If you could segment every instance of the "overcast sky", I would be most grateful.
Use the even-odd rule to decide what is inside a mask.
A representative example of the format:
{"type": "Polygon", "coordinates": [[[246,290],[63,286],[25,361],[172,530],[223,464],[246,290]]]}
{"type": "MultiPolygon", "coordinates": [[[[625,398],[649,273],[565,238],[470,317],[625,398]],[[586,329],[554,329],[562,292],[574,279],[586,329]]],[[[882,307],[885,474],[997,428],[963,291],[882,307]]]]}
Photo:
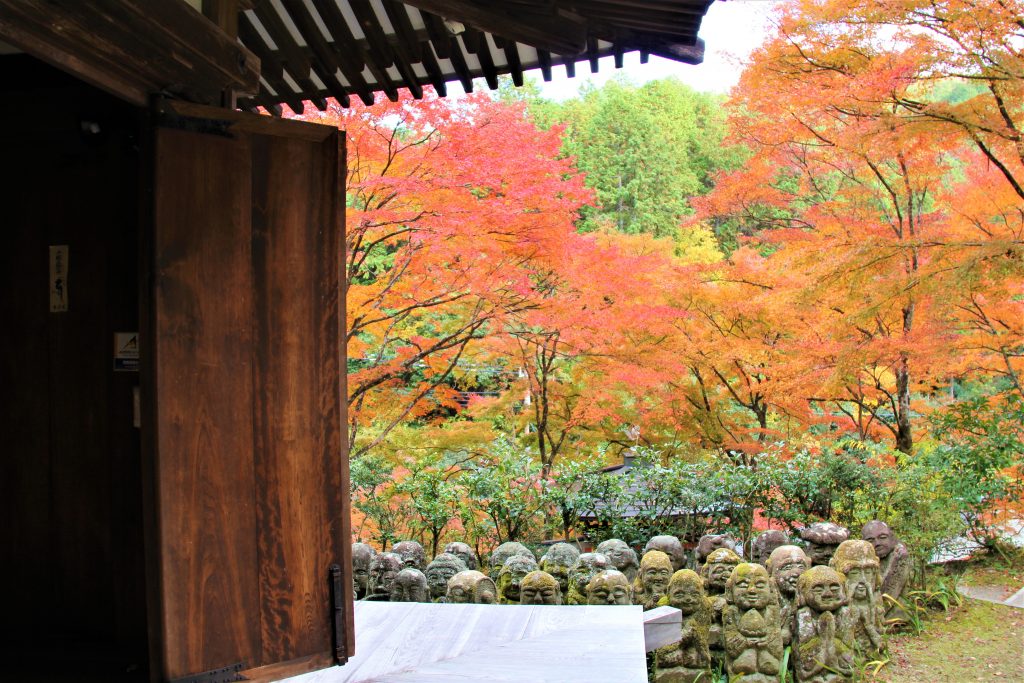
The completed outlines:
{"type": "Polygon", "coordinates": [[[624,72],[637,84],[673,75],[697,90],[725,93],[737,82],[743,61],[753,49],[761,44],[770,28],[769,17],[776,0],[719,0],[714,2],[703,20],[699,34],[706,42],[705,60],[702,64],[694,66],[652,56],[646,65],[640,65],[638,52],[625,55],[623,69],[615,70],[613,58],[609,57],[601,60],[598,74],[591,74],[588,63],[577,64],[575,79],[566,79],[564,66],[554,67],[552,83],[543,83],[539,70],[526,73],[541,84],[544,97],[561,100],[574,96],[580,86],[588,80],[599,86],[618,72],[624,72]]]}

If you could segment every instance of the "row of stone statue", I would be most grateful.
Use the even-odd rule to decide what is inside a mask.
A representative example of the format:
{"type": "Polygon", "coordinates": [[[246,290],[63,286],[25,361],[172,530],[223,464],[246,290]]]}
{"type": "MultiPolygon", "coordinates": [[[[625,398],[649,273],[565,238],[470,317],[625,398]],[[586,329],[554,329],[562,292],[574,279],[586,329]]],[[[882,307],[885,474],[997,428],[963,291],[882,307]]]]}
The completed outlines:
{"type": "Polygon", "coordinates": [[[615,538],[604,542],[591,554],[564,543],[553,544],[539,561],[527,547],[515,542],[502,544],[489,557],[488,574],[478,571],[476,558],[468,544],[452,543],[426,567],[424,549],[414,541],[398,542],[391,553],[376,554],[370,546],[358,543],[353,546],[355,590],[360,599],[451,603],[642,605],[645,610],[668,604],[683,612],[682,640],[656,653],[656,680],[660,683],[688,683],[707,678],[714,667],[729,671],[730,679],[751,683],[777,680],[784,647],[791,644],[797,681],[850,681],[856,661],[884,650],[885,593],[898,598],[910,575],[909,554],[886,524],[876,521],[864,526],[861,540],[848,540],[849,531],[831,523],[812,524],[800,531],[807,553],[779,531],[762,532],[751,544],[751,562],[745,564],[729,536],[708,534],[699,542],[692,560],[698,571],[685,568],[687,557],[680,540],[672,536],[656,536],[645,545],[642,561],[626,543],[615,538]]]}

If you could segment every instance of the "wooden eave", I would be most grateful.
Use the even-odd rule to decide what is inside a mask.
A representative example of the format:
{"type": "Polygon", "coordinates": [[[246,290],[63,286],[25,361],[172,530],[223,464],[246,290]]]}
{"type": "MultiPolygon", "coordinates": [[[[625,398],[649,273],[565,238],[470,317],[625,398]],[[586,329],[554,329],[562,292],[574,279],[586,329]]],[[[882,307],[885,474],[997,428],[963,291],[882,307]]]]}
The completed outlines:
{"type": "Polygon", "coordinates": [[[261,59],[262,69],[259,92],[238,102],[244,109],[262,107],[279,114],[282,103],[300,111],[306,101],[322,109],[331,96],[346,107],[354,96],[369,104],[378,91],[395,100],[399,88],[407,88],[418,98],[426,85],[445,96],[448,83],[458,81],[469,91],[480,77],[493,89],[500,75],[510,75],[516,84],[522,84],[524,70],[540,69],[545,80],[551,80],[553,67],[562,66],[571,78],[577,62],[584,61],[596,72],[599,58],[612,56],[619,67],[625,52],[640,51],[643,62],[651,54],[691,64],[701,63],[705,45],[696,35],[710,0],[250,0],[238,16],[239,41],[261,59]]]}
{"type": "Polygon", "coordinates": [[[280,113],[283,104],[300,113],[307,101],[324,110],[330,97],[347,107],[354,96],[369,104],[380,91],[394,101],[403,87],[419,99],[427,85],[445,96],[448,83],[459,81],[468,92],[481,77],[494,90],[501,75],[509,75],[518,86],[525,70],[540,69],[546,81],[558,65],[572,78],[577,62],[587,62],[596,73],[600,59],[611,55],[619,67],[626,52],[640,51],[642,62],[651,54],[695,65],[703,60],[704,44],[697,36],[702,18],[713,0],[191,0],[127,0],[0,0],[0,39],[131,102],[143,105],[156,93],[193,102],[280,113]]]}

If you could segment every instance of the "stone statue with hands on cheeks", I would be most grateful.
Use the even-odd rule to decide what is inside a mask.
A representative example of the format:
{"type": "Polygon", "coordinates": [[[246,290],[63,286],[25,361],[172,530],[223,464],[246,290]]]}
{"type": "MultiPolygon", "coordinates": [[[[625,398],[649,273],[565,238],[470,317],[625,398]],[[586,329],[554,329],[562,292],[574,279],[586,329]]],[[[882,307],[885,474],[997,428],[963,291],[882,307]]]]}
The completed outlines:
{"type": "Polygon", "coordinates": [[[800,576],[798,583],[799,606],[797,612],[793,648],[797,683],[844,683],[852,680],[855,666],[854,639],[846,606],[847,599],[844,576],[827,566],[815,566],[800,576]]]}

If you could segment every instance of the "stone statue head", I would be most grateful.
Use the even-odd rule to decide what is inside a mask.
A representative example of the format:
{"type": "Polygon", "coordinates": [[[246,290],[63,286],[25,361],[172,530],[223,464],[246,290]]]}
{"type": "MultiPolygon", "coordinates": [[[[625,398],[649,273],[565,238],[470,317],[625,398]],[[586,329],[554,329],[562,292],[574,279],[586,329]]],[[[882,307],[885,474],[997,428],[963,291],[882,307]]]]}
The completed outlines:
{"type": "Polygon", "coordinates": [[[788,536],[785,532],[777,530],[768,530],[757,535],[751,543],[751,562],[765,565],[772,551],[781,546],[790,544],[790,540],[788,536]]]}
{"type": "Polygon", "coordinates": [[[830,567],[818,565],[813,567],[801,575],[798,581],[798,600],[800,606],[806,606],[818,613],[835,611],[846,604],[845,577],[830,567]]]}
{"type": "Polygon", "coordinates": [[[630,605],[632,600],[632,591],[628,578],[620,571],[613,569],[597,572],[586,586],[587,605],[630,605]]]}
{"type": "Polygon", "coordinates": [[[735,566],[741,563],[741,559],[733,550],[726,548],[718,548],[708,555],[700,571],[700,576],[704,579],[706,588],[713,593],[721,593],[725,590],[727,582],[735,566]]]}
{"type": "Polygon", "coordinates": [[[498,600],[498,592],[495,582],[488,576],[482,574],[476,580],[473,587],[473,593],[475,604],[497,604],[498,600]]]}
{"type": "Polygon", "coordinates": [[[672,564],[673,572],[683,568],[686,562],[686,553],[679,539],[674,536],[668,535],[659,535],[651,538],[647,543],[644,549],[643,556],[652,550],[658,550],[668,555],[672,564]]]}
{"type": "Polygon", "coordinates": [[[596,551],[607,556],[614,567],[621,572],[626,572],[631,569],[639,570],[639,560],[635,551],[626,543],[619,539],[608,539],[598,545],[596,551]]]}
{"type": "Polygon", "coordinates": [[[582,553],[570,569],[569,576],[569,585],[570,591],[574,590],[581,595],[585,595],[586,589],[595,574],[601,571],[612,568],[610,561],[605,555],[598,553],[582,553]]]}
{"type": "Polygon", "coordinates": [[[468,569],[461,559],[455,555],[447,553],[441,553],[428,565],[425,574],[431,598],[436,600],[446,596],[448,582],[455,574],[468,569]]]}
{"type": "Polygon", "coordinates": [[[775,591],[775,587],[767,571],[762,565],[751,563],[741,563],[735,566],[726,584],[725,594],[727,601],[743,610],[755,609],[762,610],[770,604],[777,604],[778,600],[775,591]]]}
{"type": "Polygon", "coordinates": [[[871,543],[864,540],[847,540],[840,544],[833,555],[829,566],[845,576],[847,590],[849,597],[859,600],[868,598],[881,588],[881,581],[880,562],[871,543]]]}
{"type": "Polygon", "coordinates": [[[513,555],[506,560],[499,574],[497,582],[498,600],[499,604],[520,604],[522,581],[528,573],[539,569],[535,558],[518,555],[513,555]]]}
{"type": "Polygon", "coordinates": [[[492,579],[496,581],[507,559],[515,555],[536,559],[532,552],[522,544],[517,542],[506,542],[498,546],[491,554],[489,561],[489,567],[488,574],[492,579]]]}
{"type": "Polygon", "coordinates": [[[443,552],[457,556],[462,560],[468,569],[477,569],[477,560],[472,548],[468,544],[461,542],[451,542],[445,546],[443,552]]]}
{"type": "Polygon", "coordinates": [[[871,543],[878,558],[883,559],[889,555],[897,546],[900,542],[887,523],[877,520],[873,520],[864,525],[861,534],[861,538],[866,541],[871,543]]]}
{"type": "Polygon", "coordinates": [[[395,577],[390,595],[390,602],[430,602],[427,586],[427,579],[422,572],[414,568],[403,568],[395,577]]]}
{"type": "Polygon", "coordinates": [[[706,613],[707,619],[710,622],[711,614],[711,605],[705,594],[703,581],[697,573],[687,568],[674,573],[670,581],[667,595],[669,605],[681,611],[684,616],[706,613]]]}
{"type": "Polygon", "coordinates": [[[782,545],[772,551],[766,563],[767,568],[776,585],[779,592],[790,600],[796,599],[797,583],[799,576],[811,567],[811,561],[800,547],[793,545],[782,545]]]}
{"type": "Polygon", "coordinates": [[[561,590],[557,581],[551,574],[538,570],[529,572],[522,580],[520,588],[520,604],[527,605],[561,605],[561,590]]]}
{"type": "Polygon", "coordinates": [[[476,602],[475,590],[477,582],[483,578],[488,578],[483,573],[475,570],[465,570],[454,575],[447,583],[446,602],[456,604],[471,604],[476,602]]]}
{"type": "Polygon", "coordinates": [[[425,557],[425,552],[421,544],[415,541],[408,540],[397,543],[393,546],[393,552],[401,556],[404,566],[418,569],[423,572],[426,564],[425,557]]]}
{"type": "Polygon", "coordinates": [[[667,591],[674,570],[671,558],[666,553],[656,550],[650,550],[643,555],[638,575],[638,582],[644,593],[651,595],[658,594],[664,595],[667,591]]]}
{"type": "Polygon", "coordinates": [[[801,539],[808,543],[808,553],[813,565],[827,565],[838,545],[849,538],[849,531],[845,528],[830,522],[816,522],[800,530],[801,539]]]}
{"type": "Polygon", "coordinates": [[[385,552],[377,555],[372,559],[370,567],[370,587],[369,594],[380,595],[391,595],[395,578],[403,566],[402,557],[395,553],[385,552]]]}
{"type": "Polygon", "coordinates": [[[566,543],[556,543],[550,547],[540,561],[540,569],[554,577],[558,583],[560,591],[563,595],[567,594],[569,571],[579,557],[580,553],[574,546],[566,543]]]}
{"type": "Polygon", "coordinates": [[[375,550],[372,546],[359,542],[352,544],[352,557],[353,573],[356,591],[356,594],[360,597],[367,595],[370,591],[369,579],[370,575],[370,565],[373,558],[376,554],[375,550]]]}
{"type": "Polygon", "coordinates": [[[725,548],[735,552],[736,546],[735,539],[726,534],[707,534],[702,536],[698,543],[695,553],[696,564],[699,566],[705,563],[709,555],[714,551],[720,548],[725,548]]]}

